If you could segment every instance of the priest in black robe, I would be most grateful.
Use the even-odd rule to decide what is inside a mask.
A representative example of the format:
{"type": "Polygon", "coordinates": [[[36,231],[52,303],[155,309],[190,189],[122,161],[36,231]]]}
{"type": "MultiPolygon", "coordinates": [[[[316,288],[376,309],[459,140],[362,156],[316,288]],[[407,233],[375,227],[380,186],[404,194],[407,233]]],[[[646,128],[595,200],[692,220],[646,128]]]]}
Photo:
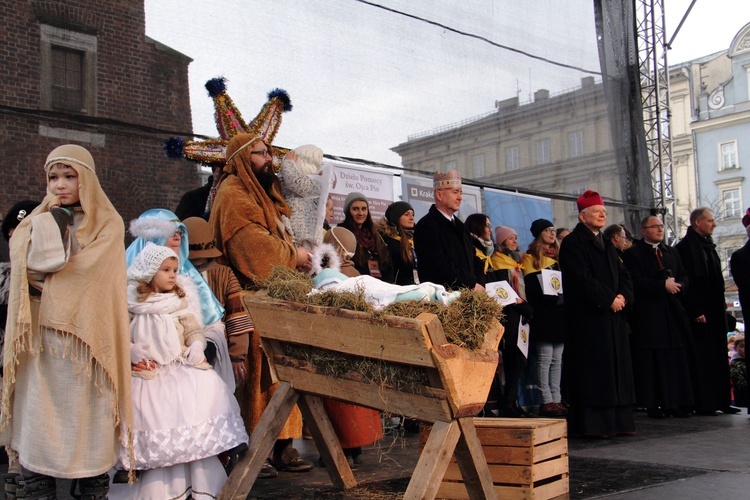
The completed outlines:
{"type": "Polygon", "coordinates": [[[691,343],[689,320],[681,300],[688,289],[688,278],[677,250],[664,244],[664,224],[658,217],[648,216],[641,223],[642,240],[638,240],[631,249],[623,254],[623,260],[630,273],[633,282],[635,298],[631,315],[631,348],[637,405],[647,409],[648,417],[663,418],[667,416],[689,417],[693,406],[693,397],[688,354],[691,343]]]}

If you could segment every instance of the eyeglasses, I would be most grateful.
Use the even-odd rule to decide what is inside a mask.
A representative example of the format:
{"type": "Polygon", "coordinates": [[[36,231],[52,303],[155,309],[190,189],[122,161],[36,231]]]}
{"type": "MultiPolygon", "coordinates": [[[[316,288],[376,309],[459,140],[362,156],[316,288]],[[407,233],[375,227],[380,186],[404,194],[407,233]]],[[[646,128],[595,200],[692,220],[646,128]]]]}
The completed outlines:
{"type": "Polygon", "coordinates": [[[249,152],[252,155],[258,155],[263,157],[267,156],[271,157],[271,155],[268,150],[257,150],[249,152]]]}
{"type": "Polygon", "coordinates": [[[662,224],[653,224],[655,225],[645,226],[644,229],[664,229],[664,225],[662,224]]]}
{"type": "Polygon", "coordinates": [[[180,228],[179,228],[173,233],[172,237],[179,236],[180,238],[184,237],[184,230],[180,228]]]}
{"type": "Polygon", "coordinates": [[[543,230],[543,232],[553,234],[556,232],[555,228],[551,227],[553,228],[548,228],[543,230]]]}

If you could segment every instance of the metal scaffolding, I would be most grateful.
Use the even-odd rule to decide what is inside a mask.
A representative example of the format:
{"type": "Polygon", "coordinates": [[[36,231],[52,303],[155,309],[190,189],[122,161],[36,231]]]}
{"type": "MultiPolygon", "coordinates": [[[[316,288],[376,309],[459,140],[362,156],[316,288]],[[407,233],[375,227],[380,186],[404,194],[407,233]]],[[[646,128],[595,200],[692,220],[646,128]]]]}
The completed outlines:
{"type": "Polygon", "coordinates": [[[675,204],[672,181],[672,153],[670,132],[669,75],[667,60],[668,45],[665,31],[664,0],[635,0],[638,55],[646,142],[652,185],[654,205],[665,224],[665,236],[669,243],[675,238],[675,204]]]}

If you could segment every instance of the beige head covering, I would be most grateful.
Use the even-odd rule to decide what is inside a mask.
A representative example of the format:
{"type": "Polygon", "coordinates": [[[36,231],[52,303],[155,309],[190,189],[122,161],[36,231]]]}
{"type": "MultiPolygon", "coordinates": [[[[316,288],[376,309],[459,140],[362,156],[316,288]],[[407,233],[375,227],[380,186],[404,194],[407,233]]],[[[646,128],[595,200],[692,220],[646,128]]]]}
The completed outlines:
{"type": "MultiPolygon", "coordinates": [[[[130,389],[129,321],[127,308],[124,239],[124,223],[99,184],[92,155],[84,148],[76,145],[63,145],[52,151],[45,162],[45,173],[54,164],[60,163],[71,167],[78,173],[80,203],[84,213],[82,221],[75,234],[81,250],[70,257],[64,268],[47,276],[44,285],[39,312],[39,326],[66,336],[72,336],[79,344],[82,355],[87,355],[92,362],[88,364],[90,377],[100,366],[106,380],[96,380],[97,384],[108,384],[117,396],[112,409],[115,422],[132,429],[132,403],[130,389]]],[[[42,203],[16,228],[10,242],[12,267],[4,357],[4,388],[0,429],[11,429],[11,403],[15,386],[16,365],[19,352],[37,355],[40,344],[40,331],[32,331],[27,263],[31,232],[31,222],[34,216],[47,211],[60,201],[49,191],[42,203]]]]}
{"type": "Polygon", "coordinates": [[[278,236],[292,244],[291,236],[278,228],[277,221],[280,215],[291,216],[291,211],[281,192],[280,181],[276,177],[268,192],[263,188],[252,170],[250,157],[251,145],[263,140],[260,136],[253,136],[249,134],[238,134],[230,140],[226,152],[228,160],[222,175],[222,186],[211,214],[209,222],[212,227],[213,234],[217,236],[217,245],[220,251],[225,252],[223,243],[230,240],[237,232],[251,222],[245,217],[237,217],[237,214],[253,214],[260,210],[268,228],[275,229],[278,236]]]}

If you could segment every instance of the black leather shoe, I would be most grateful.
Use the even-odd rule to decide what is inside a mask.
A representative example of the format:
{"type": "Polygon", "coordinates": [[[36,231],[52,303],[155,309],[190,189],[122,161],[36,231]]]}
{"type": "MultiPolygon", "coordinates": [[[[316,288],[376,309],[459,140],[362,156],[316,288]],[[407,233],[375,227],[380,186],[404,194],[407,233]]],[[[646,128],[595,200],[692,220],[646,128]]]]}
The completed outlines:
{"type": "Polygon", "coordinates": [[[736,414],[741,412],[742,410],[739,408],[732,406],[727,406],[729,407],[722,408],[720,411],[724,414],[736,414]]]}

